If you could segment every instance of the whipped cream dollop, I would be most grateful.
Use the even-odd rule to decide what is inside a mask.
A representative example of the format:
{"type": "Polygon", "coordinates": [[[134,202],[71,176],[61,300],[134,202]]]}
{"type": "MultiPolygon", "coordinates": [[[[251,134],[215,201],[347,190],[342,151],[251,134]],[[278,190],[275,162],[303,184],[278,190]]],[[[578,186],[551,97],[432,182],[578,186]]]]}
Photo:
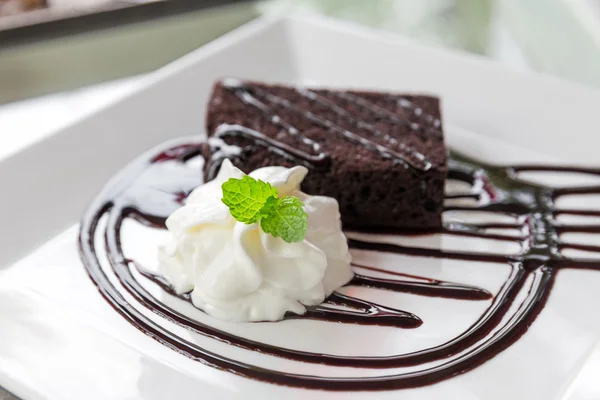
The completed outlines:
{"type": "Polygon", "coordinates": [[[308,227],[303,241],[290,243],[264,232],[258,223],[247,224],[236,221],[223,201],[222,184],[231,178],[241,179],[245,174],[225,159],[216,178],[194,190],[185,201],[185,205],[173,213],[165,222],[172,238],[158,250],[161,273],[170,282],[178,294],[191,292],[191,300],[196,307],[219,319],[234,321],[274,321],[282,319],[287,311],[302,315],[306,310],[305,306],[319,304],[335,290],[346,284],[352,278],[351,259],[346,239],[342,231],[338,202],[332,197],[311,196],[299,190],[300,184],[309,171],[304,167],[266,167],[253,171],[249,176],[269,183],[278,189],[279,196],[296,196],[303,204],[308,216],[308,227]]]}

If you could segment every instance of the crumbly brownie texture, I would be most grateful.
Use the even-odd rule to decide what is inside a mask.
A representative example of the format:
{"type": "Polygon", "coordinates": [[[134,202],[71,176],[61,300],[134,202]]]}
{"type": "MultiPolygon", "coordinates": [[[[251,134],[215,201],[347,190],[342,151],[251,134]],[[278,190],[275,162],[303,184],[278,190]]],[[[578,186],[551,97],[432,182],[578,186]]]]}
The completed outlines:
{"type": "Polygon", "coordinates": [[[268,85],[234,80],[225,80],[216,84],[208,106],[207,129],[208,135],[222,140],[212,140],[207,156],[212,157],[205,170],[208,179],[212,178],[224,154],[246,173],[263,166],[278,165],[289,167],[300,164],[306,164],[311,170],[301,187],[306,193],[335,197],[339,202],[344,228],[378,229],[393,228],[408,228],[427,229],[440,227],[447,164],[438,99],[430,96],[393,94],[369,92],[321,90],[268,85]],[[236,156],[223,150],[223,143],[242,149],[236,156]]]}

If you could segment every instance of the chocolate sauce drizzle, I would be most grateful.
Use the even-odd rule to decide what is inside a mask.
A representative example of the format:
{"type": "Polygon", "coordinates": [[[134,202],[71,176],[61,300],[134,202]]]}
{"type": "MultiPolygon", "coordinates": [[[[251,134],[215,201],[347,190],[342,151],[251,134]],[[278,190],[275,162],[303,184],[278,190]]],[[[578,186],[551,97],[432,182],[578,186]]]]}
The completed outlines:
{"type": "MultiPolygon", "coordinates": [[[[600,170],[571,167],[525,166],[503,167],[477,162],[457,154],[451,154],[449,178],[466,182],[473,188],[469,192],[448,197],[478,200],[474,207],[447,207],[447,210],[488,211],[513,215],[517,223],[467,224],[449,223],[439,233],[516,242],[522,249],[518,254],[508,255],[462,251],[448,251],[353,239],[348,242],[353,249],[446,259],[477,261],[483,264],[502,263],[510,265],[510,273],[496,296],[481,288],[409,275],[368,265],[356,265],[356,275],[348,285],[467,301],[490,301],[490,305],[472,326],[452,340],[434,347],[409,353],[386,356],[348,356],[308,352],[270,345],[225,332],[190,318],[167,305],[149,293],[135,276],[134,268],[152,284],[158,285],[170,295],[189,301],[190,296],[176,294],[165,280],[146,271],[133,260],[126,259],[121,248],[121,225],[129,217],[150,226],[163,228],[166,217],[181,205],[182,199],[201,182],[199,171],[189,166],[200,153],[202,142],[188,138],[156,148],[128,166],[105,187],[89,208],[82,221],[79,241],[81,257],[89,275],[107,301],[127,320],[144,333],[182,354],[205,364],[249,378],[285,385],[324,390],[390,390],[428,385],[471,370],[507,348],[524,334],[545,305],[558,271],[564,268],[600,270],[600,260],[565,258],[560,251],[567,248],[597,253],[600,247],[561,242],[560,234],[568,232],[600,232],[600,226],[559,224],[555,219],[558,214],[600,216],[600,212],[555,208],[555,199],[568,194],[600,193],[600,187],[557,189],[518,180],[519,172],[544,171],[578,173],[600,176],[600,170]],[[178,336],[138,311],[141,305],[161,317],[201,335],[252,351],[296,361],[342,367],[383,368],[416,366],[435,361],[441,364],[417,371],[372,377],[320,377],[269,370],[216,354],[178,336]],[[101,264],[96,248],[98,244],[105,246],[110,266],[122,289],[112,284],[101,264]],[[489,229],[516,228],[520,234],[515,236],[487,233],[489,229]],[[522,291],[528,293],[515,311],[509,311],[522,291]],[[130,294],[138,305],[128,302],[121,290],[130,294]],[[103,217],[107,223],[102,232],[96,232],[103,217]]],[[[416,329],[423,323],[417,315],[336,292],[319,306],[309,307],[305,316],[289,315],[285,318],[312,319],[331,322],[387,326],[396,329],[416,329]]]]}
{"type": "MultiPolygon", "coordinates": [[[[317,165],[326,162],[328,156],[321,151],[319,144],[300,133],[298,129],[286,121],[282,116],[278,115],[274,107],[280,107],[332,132],[355,144],[375,152],[384,158],[388,158],[423,172],[432,168],[432,164],[422,153],[379,130],[375,126],[355,117],[343,108],[312,90],[305,88],[296,88],[297,92],[309,101],[321,107],[325,107],[342,118],[350,125],[364,134],[352,131],[311,111],[299,107],[292,102],[269,91],[230,78],[223,81],[223,86],[237,96],[242,102],[261,111],[270,122],[280,127],[290,135],[300,140],[302,144],[311,147],[314,154],[312,159],[303,152],[281,142],[268,138],[260,133],[245,127],[226,125],[219,128],[213,137],[222,138],[232,135],[239,135],[259,139],[271,151],[279,152],[285,157],[290,156],[304,163],[315,165],[314,160],[316,156],[317,165]]],[[[332,92],[332,94],[391,121],[397,124],[405,125],[414,130],[422,130],[439,138],[442,134],[434,119],[430,124],[417,124],[403,119],[358,96],[347,93],[343,94],[332,92]]],[[[420,108],[411,109],[426,121],[430,121],[420,108]]],[[[406,105],[410,107],[412,103],[405,99],[406,105]]]]}

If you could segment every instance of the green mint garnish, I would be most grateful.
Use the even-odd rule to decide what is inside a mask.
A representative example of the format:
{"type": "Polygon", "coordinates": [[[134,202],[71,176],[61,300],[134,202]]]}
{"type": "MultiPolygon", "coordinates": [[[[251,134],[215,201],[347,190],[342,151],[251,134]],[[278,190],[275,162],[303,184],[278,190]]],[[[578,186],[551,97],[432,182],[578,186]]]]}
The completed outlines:
{"type": "Polygon", "coordinates": [[[268,233],[275,237],[280,237],[288,243],[304,240],[308,223],[308,214],[304,211],[302,201],[292,196],[287,196],[279,198],[277,189],[269,184],[260,180],[256,180],[246,175],[242,179],[231,178],[222,185],[223,195],[222,201],[229,209],[231,214],[237,221],[249,224],[255,223],[260,221],[260,225],[264,232],[268,233]]]}
{"type": "Polygon", "coordinates": [[[260,215],[261,217],[265,217],[274,212],[277,206],[279,201],[279,197],[269,197],[260,211],[260,215]]]}
{"type": "Polygon", "coordinates": [[[287,242],[297,242],[303,240],[307,229],[307,222],[308,216],[302,207],[302,203],[298,198],[290,196],[286,196],[277,200],[277,203],[271,212],[263,217],[260,222],[261,227],[263,231],[276,237],[280,237],[287,242]]]}
{"type": "Polygon", "coordinates": [[[241,179],[232,178],[222,184],[223,196],[222,201],[229,209],[233,217],[238,221],[250,224],[257,222],[261,217],[261,211],[265,206],[269,198],[278,199],[278,194],[277,189],[267,183],[260,180],[256,180],[248,176],[245,176],[241,179]]]}

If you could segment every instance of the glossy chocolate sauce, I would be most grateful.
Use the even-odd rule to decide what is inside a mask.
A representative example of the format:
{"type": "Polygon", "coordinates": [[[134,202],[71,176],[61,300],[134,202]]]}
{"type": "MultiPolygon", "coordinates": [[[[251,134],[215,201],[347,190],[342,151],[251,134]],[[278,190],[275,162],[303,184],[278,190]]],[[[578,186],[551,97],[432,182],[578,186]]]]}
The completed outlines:
{"type": "MultiPolygon", "coordinates": [[[[446,211],[458,210],[470,212],[486,211],[514,216],[517,222],[476,224],[450,223],[437,232],[441,234],[515,242],[520,245],[521,251],[511,255],[442,250],[355,239],[351,233],[349,243],[351,249],[435,258],[480,262],[485,269],[499,263],[510,266],[510,272],[498,293],[494,295],[482,288],[410,275],[376,265],[356,265],[356,275],[348,285],[464,301],[488,301],[490,305],[471,326],[452,340],[437,346],[409,353],[383,356],[347,356],[302,351],[266,344],[225,332],[190,318],[155,298],[138,279],[144,279],[174,297],[190,302],[189,294],[178,295],[163,278],[147,271],[134,260],[126,259],[121,248],[121,226],[129,217],[152,227],[164,228],[164,219],[180,206],[190,191],[202,183],[200,168],[191,167],[200,156],[204,143],[196,139],[185,138],[175,143],[166,144],[150,152],[128,166],[105,187],[90,206],[81,223],[80,250],[85,267],[102,295],[119,313],[139,330],[183,355],[208,365],[246,377],[282,385],[325,390],[391,390],[429,385],[471,370],[498,354],[519,339],[534,321],[546,303],[558,271],[563,268],[600,269],[600,260],[566,258],[561,252],[564,248],[600,253],[600,247],[562,242],[559,235],[570,232],[600,233],[600,225],[575,225],[559,224],[556,218],[559,214],[600,217],[600,211],[556,209],[556,198],[571,194],[600,193],[600,187],[556,189],[519,180],[517,175],[522,172],[562,172],[600,176],[600,169],[540,166],[495,166],[475,161],[454,153],[449,158],[449,179],[470,183],[471,191],[447,196],[447,200],[470,199],[477,205],[447,207],[446,211]],[[219,355],[178,336],[142,313],[122,293],[126,290],[139,305],[172,322],[201,335],[245,349],[296,361],[342,367],[379,368],[424,366],[411,372],[362,377],[321,377],[270,370],[219,355]],[[106,274],[96,245],[101,245],[119,283],[116,287],[106,274]],[[513,229],[519,233],[515,236],[487,232],[492,229],[513,229]],[[517,297],[524,292],[526,297],[517,304],[517,297]],[[434,367],[424,365],[433,361],[439,362],[434,367]]],[[[250,92],[236,81],[230,81],[228,87],[246,103],[260,109],[289,134],[298,138],[298,146],[291,146],[242,126],[221,125],[212,137],[219,139],[241,135],[251,140],[254,146],[262,146],[316,172],[329,166],[329,155],[323,152],[319,144],[307,138],[272,112],[263,100],[292,109],[294,105],[270,93],[250,92]]],[[[418,329],[423,322],[418,315],[336,292],[321,305],[307,308],[305,315],[286,315],[287,319],[311,319],[334,323],[377,325],[394,329],[418,329]]],[[[418,171],[425,171],[432,166],[422,155],[408,147],[384,145],[382,133],[362,124],[360,128],[370,130],[373,141],[344,130],[312,113],[296,110],[306,118],[386,157],[391,157],[418,171]]],[[[207,161],[207,176],[213,176],[224,158],[232,155],[220,149],[207,161]]],[[[389,119],[397,118],[387,110],[379,109],[355,96],[344,99],[389,119]]],[[[417,127],[433,135],[440,134],[440,120],[422,114],[423,123],[417,127]]],[[[309,90],[298,89],[302,95],[316,102],[326,101],[309,90]]],[[[333,109],[337,114],[358,123],[342,109],[333,109]]],[[[390,235],[426,235],[422,233],[391,232],[390,235]]],[[[410,101],[402,106],[410,109],[410,101]]],[[[397,123],[409,123],[399,118],[397,123]]]]}
{"type": "MultiPolygon", "coordinates": [[[[600,232],[600,226],[579,226],[559,225],[556,221],[557,214],[599,215],[591,211],[555,209],[554,204],[557,197],[575,193],[598,193],[598,188],[555,189],[519,181],[515,174],[522,171],[542,171],[573,172],[600,176],[600,170],[577,168],[556,168],[543,166],[499,167],[476,162],[452,153],[450,164],[450,178],[464,181],[483,189],[478,193],[468,193],[488,200],[472,208],[460,207],[448,208],[473,211],[483,210],[516,215],[520,223],[475,225],[450,224],[442,229],[442,233],[519,242],[523,251],[515,256],[438,250],[350,239],[350,247],[356,249],[487,263],[507,263],[512,267],[508,278],[487,309],[474,324],[456,338],[438,346],[410,353],[388,356],[360,357],[313,353],[274,346],[240,337],[188,318],[151,295],[132,273],[134,268],[174,296],[178,296],[164,280],[145,271],[123,255],[120,239],[121,225],[125,219],[132,218],[154,227],[164,227],[165,218],[179,206],[187,194],[200,183],[200,171],[187,167],[188,162],[200,153],[201,143],[184,139],[183,144],[167,145],[133,163],[109,183],[84,216],[81,227],[80,244],[82,258],[89,274],[103,296],[122,316],[143,332],[184,355],[206,364],[250,378],[285,385],[328,390],[377,390],[396,389],[428,385],[472,369],[504,350],[525,333],[546,303],[557,273],[562,268],[600,269],[600,261],[564,258],[559,251],[566,247],[598,252],[597,247],[562,243],[558,234],[566,232],[600,232]],[[258,367],[212,353],[191,342],[177,336],[140,313],[108,279],[100,264],[95,247],[98,222],[106,217],[105,237],[107,253],[111,267],[122,285],[140,304],[159,315],[197,333],[247,349],[292,360],[336,366],[371,368],[384,368],[414,366],[437,360],[443,360],[469,349],[464,355],[436,367],[413,373],[359,378],[324,378],[286,373],[258,367]],[[506,323],[502,321],[524,284],[530,286],[527,298],[506,323]],[[490,228],[519,228],[523,236],[490,235],[484,232],[490,228]]],[[[368,265],[355,265],[359,271],[349,285],[468,301],[490,300],[493,296],[487,291],[477,287],[413,276],[368,265]],[[369,276],[369,272],[384,273],[386,278],[369,276]]],[[[286,318],[307,318],[333,322],[389,326],[399,329],[418,328],[422,319],[410,312],[387,307],[335,292],[324,304],[309,308],[305,316],[290,315],[286,318]]]]}

